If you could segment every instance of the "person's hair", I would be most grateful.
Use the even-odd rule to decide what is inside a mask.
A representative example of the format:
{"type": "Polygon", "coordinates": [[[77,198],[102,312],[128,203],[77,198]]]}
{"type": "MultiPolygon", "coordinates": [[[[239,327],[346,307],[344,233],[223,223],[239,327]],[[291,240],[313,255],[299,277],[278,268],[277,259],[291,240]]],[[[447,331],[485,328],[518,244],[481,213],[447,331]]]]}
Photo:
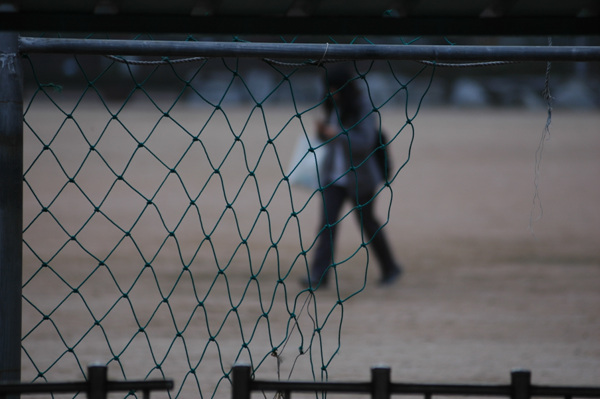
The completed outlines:
{"type": "Polygon", "coordinates": [[[360,115],[358,115],[360,107],[360,97],[361,93],[356,76],[352,74],[350,68],[342,65],[336,65],[328,68],[324,79],[325,91],[325,100],[324,104],[327,115],[331,115],[337,107],[342,123],[345,127],[349,127],[357,122],[360,115]],[[334,89],[340,92],[337,100],[333,100],[333,93],[330,93],[330,89],[334,89]]]}

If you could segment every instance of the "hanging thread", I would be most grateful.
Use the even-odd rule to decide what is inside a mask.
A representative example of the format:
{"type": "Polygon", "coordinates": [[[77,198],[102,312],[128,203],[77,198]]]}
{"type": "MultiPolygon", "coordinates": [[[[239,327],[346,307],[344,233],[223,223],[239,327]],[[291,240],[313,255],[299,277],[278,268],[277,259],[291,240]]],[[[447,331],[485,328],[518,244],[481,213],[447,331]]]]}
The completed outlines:
{"type": "MultiPolygon", "coordinates": [[[[542,218],[543,213],[543,209],[539,192],[540,169],[545,141],[550,140],[550,127],[552,116],[552,112],[553,98],[550,92],[550,88],[549,79],[551,67],[551,62],[548,61],[546,66],[545,81],[544,89],[542,93],[544,99],[547,105],[547,118],[546,123],[543,129],[539,144],[535,154],[534,181],[534,194],[530,218],[529,227],[533,234],[533,224],[542,218]]],[[[548,45],[552,47],[552,38],[548,38],[548,45]]]]}

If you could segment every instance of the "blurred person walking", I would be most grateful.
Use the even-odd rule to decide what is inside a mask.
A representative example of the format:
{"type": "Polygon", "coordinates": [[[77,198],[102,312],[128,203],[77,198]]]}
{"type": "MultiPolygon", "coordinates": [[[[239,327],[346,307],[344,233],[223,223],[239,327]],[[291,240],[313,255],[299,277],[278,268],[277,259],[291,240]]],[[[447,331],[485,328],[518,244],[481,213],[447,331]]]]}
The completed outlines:
{"type": "Polygon", "coordinates": [[[325,156],[323,165],[319,165],[319,173],[323,204],[320,214],[319,225],[319,232],[308,278],[303,281],[304,285],[314,288],[327,285],[331,274],[330,269],[336,266],[334,252],[340,212],[345,201],[350,201],[365,242],[373,249],[381,271],[380,285],[391,285],[401,276],[402,268],[394,258],[384,230],[375,215],[375,203],[376,191],[381,187],[385,171],[385,161],[377,157],[378,153],[375,148],[381,145],[379,120],[367,96],[360,90],[358,78],[352,74],[350,69],[340,65],[328,68],[325,78],[325,86],[324,119],[317,122],[316,129],[318,136],[324,143],[325,156]]]}

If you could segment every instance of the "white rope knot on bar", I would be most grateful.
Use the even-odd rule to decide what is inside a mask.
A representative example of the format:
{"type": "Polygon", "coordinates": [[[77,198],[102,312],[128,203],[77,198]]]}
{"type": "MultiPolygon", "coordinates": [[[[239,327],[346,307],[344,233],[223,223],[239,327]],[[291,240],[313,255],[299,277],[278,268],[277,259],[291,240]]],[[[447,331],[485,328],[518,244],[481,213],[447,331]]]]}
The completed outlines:
{"type": "Polygon", "coordinates": [[[325,50],[324,52],[317,64],[317,66],[320,66],[324,60],[328,51],[329,47],[329,43],[327,41],[325,50]]]}

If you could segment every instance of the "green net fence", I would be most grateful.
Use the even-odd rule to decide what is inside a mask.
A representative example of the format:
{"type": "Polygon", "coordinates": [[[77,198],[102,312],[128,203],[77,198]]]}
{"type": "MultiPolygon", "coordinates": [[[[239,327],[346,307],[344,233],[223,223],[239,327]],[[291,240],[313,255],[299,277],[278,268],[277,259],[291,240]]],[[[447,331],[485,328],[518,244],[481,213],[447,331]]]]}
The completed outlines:
{"type": "MultiPolygon", "coordinates": [[[[230,392],[230,369],[235,362],[248,362],[256,376],[324,380],[342,343],[344,305],[378,277],[369,240],[351,215],[357,207],[345,207],[338,222],[343,234],[336,248],[334,282],[327,288],[310,289],[299,282],[308,275],[319,229],[318,220],[323,188],[309,189],[291,183],[297,163],[294,152],[300,142],[308,145],[301,158],[312,159],[324,144],[315,145],[315,126],[326,100],[322,83],[334,62],[287,63],[252,59],[184,59],[89,56],[31,55],[23,55],[27,82],[25,106],[24,239],[23,380],[38,382],[82,377],[89,362],[107,364],[113,378],[173,378],[177,386],[168,397],[222,397],[230,392]]],[[[386,225],[390,219],[394,182],[409,159],[415,132],[413,124],[436,68],[406,62],[348,62],[354,77],[368,97],[371,111],[390,135],[385,145],[394,167],[376,191],[377,210],[386,225]]]]}

